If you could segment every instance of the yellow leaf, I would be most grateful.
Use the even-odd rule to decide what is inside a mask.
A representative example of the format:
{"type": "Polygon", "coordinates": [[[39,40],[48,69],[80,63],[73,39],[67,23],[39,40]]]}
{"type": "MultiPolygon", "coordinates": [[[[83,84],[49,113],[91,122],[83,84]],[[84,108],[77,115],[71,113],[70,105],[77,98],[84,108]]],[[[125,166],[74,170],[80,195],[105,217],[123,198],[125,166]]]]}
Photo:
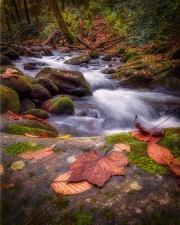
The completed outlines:
{"type": "Polygon", "coordinates": [[[63,136],[59,136],[58,138],[66,139],[70,137],[70,134],[63,136]]]}
{"type": "Polygon", "coordinates": [[[115,145],[117,146],[116,147],[122,150],[124,150],[128,152],[132,151],[130,150],[130,146],[127,144],[119,143],[115,145]]]}

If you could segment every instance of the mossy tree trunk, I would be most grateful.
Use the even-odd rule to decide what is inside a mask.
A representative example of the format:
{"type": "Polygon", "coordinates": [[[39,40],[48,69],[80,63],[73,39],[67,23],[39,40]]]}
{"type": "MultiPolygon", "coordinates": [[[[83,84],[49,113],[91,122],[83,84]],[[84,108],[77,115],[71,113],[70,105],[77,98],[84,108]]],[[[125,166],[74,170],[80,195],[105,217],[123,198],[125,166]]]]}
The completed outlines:
{"type": "Polygon", "coordinates": [[[74,43],[76,39],[72,32],[69,29],[64,19],[61,11],[57,2],[57,0],[50,0],[50,3],[52,7],[54,12],[60,28],[63,33],[65,37],[71,45],[72,44],[74,43]]]}
{"type": "Polygon", "coordinates": [[[16,12],[16,15],[19,22],[21,21],[21,18],[18,6],[17,5],[16,0],[12,0],[13,5],[16,12]]]}
{"type": "Polygon", "coordinates": [[[30,25],[31,21],[28,8],[27,4],[27,0],[23,0],[24,4],[24,9],[26,17],[26,18],[27,21],[30,25]]]}
{"type": "Polygon", "coordinates": [[[92,17],[90,11],[89,0],[83,0],[84,6],[85,15],[86,19],[90,20],[88,21],[91,22],[92,22],[92,17]]]}

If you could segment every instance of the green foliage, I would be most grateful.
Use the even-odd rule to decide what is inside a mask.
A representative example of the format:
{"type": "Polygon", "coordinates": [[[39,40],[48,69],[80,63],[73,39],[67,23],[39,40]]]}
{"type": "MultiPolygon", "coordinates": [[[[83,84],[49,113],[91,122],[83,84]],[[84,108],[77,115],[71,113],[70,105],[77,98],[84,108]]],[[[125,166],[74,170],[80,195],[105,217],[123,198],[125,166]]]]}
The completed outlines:
{"type": "Polygon", "coordinates": [[[4,147],[4,149],[3,149],[5,153],[10,154],[14,157],[15,156],[24,152],[31,151],[35,151],[40,149],[44,146],[30,142],[20,142],[4,147]]]}
{"type": "Polygon", "coordinates": [[[26,39],[30,38],[34,37],[32,38],[38,37],[39,34],[37,25],[34,23],[36,22],[34,22],[30,24],[28,24],[28,23],[24,21],[20,23],[17,28],[18,29],[20,38],[26,39]]]}
{"type": "Polygon", "coordinates": [[[51,33],[59,29],[58,25],[55,23],[48,23],[44,29],[39,33],[39,36],[41,40],[45,41],[51,33]]]}

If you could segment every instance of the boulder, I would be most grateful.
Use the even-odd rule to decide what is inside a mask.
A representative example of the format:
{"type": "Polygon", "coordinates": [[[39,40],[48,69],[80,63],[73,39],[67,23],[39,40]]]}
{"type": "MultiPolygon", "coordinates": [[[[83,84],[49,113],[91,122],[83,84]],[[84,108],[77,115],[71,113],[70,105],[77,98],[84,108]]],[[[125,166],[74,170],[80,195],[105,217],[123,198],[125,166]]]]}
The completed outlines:
{"type": "Polygon", "coordinates": [[[45,49],[44,52],[46,56],[53,56],[53,54],[51,50],[49,49],[45,49]]]}
{"type": "Polygon", "coordinates": [[[0,66],[13,65],[11,61],[7,56],[1,55],[0,56],[0,66]]]}
{"type": "Polygon", "coordinates": [[[52,96],[47,89],[42,86],[38,84],[33,84],[32,87],[31,97],[32,99],[36,99],[41,101],[45,101],[52,98],[52,96]]]}
{"type": "Polygon", "coordinates": [[[33,115],[34,116],[42,119],[46,119],[50,117],[49,116],[47,112],[41,109],[31,109],[23,113],[29,115],[33,115]]]}
{"type": "Polygon", "coordinates": [[[52,81],[59,89],[59,93],[66,94],[75,95],[80,97],[83,96],[87,95],[91,95],[93,94],[92,91],[90,84],[86,81],[82,73],[81,72],[64,70],[54,69],[53,69],[49,67],[46,67],[40,71],[36,76],[36,78],[44,77],[52,81]]]}
{"type": "Polygon", "coordinates": [[[0,46],[0,52],[3,52],[8,50],[9,49],[8,46],[0,46]]]}
{"type": "Polygon", "coordinates": [[[7,112],[5,111],[9,110],[15,113],[19,113],[20,109],[20,103],[18,94],[13,90],[5,86],[1,85],[0,86],[0,112],[1,114],[7,112]]]}
{"type": "Polygon", "coordinates": [[[64,62],[66,64],[78,65],[82,63],[88,62],[92,59],[91,58],[88,54],[85,54],[72,58],[69,59],[64,62]]]}
{"type": "Polygon", "coordinates": [[[99,58],[99,53],[97,52],[93,52],[89,53],[89,54],[91,58],[91,59],[95,59],[99,58]]]}
{"type": "Polygon", "coordinates": [[[4,52],[2,52],[2,55],[4,55],[8,57],[9,59],[14,60],[19,59],[19,55],[16,51],[12,50],[8,50],[4,52]]]}
{"type": "Polygon", "coordinates": [[[35,52],[27,50],[26,52],[29,57],[40,58],[42,58],[42,56],[39,52],[35,52]]]}
{"type": "Polygon", "coordinates": [[[37,70],[38,69],[34,64],[30,63],[26,63],[25,65],[24,63],[24,69],[27,70],[37,70]]]}
{"type": "Polygon", "coordinates": [[[106,54],[104,57],[103,56],[101,60],[106,61],[111,61],[112,58],[110,54],[106,54]]]}
{"type": "Polygon", "coordinates": [[[59,88],[50,80],[46,78],[45,78],[41,77],[43,78],[38,78],[33,80],[32,83],[33,84],[39,84],[46,88],[50,93],[50,94],[55,95],[57,95],[59,92],[59,88]]]}
{"type": "Polygon", "coordinates": [[[22,50],[21,50],[17,52],[19,53],[18,54],[21,56],[26,56],[26,52],[22,50]]]}
{"type": "Polygon", "coordinates": [[[5,72],[6,68],[10,68],[15,69],[18,71],[18,77],[12,77],[14,76],[7,78],[9,79],[0,77],[0,80],[1,84],[10,88],[17,92],[20,98],[29,97],[32,90],[32,85],[28,78],[29,77],[24,76],[23,74],[20,70],[13,66],[4,66],[0,68],[1,73],[5,72]]]}
{"type": "Polygon", "coordinates": [[[27,98],[25,98],[21,100],[20,103],[20,112],[22,113],[26,111],[31,109],[35,109],[36,107],[34,103],[29,99],[27,98]]]}
{"type": "Polygon", "coordinates": [[[102,70],[101,73],[108,74],[112,74],[116,72],[116,70],[112,68],[106,68],[102,70]]]}
{"type": "Polygon", "coordinates": [[[72,114],[74,111],[74,104],[72,100],[68,97],[62,97],[58,98],[54,98],[45,102],[42,104],[42,108],[51,113],[56,114],[72,114]]]}
{"type": "Polygon", "coordinates": [[[55,137],[59,136],[58,135],[58,131],[52,126],[48,124],[37,120],[32,119],[30,120],[26,120],[23,122],[10,124],[7,129],[7,133],[12,134],[20,135],[24,135],[24,133],[26,133],[37,136],[55,137]]]}

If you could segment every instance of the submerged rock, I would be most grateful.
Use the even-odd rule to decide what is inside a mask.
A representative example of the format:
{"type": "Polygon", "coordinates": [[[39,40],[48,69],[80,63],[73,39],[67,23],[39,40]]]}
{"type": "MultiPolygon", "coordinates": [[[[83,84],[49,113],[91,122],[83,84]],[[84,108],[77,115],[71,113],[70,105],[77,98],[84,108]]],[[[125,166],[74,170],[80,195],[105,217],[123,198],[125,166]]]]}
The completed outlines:
{"type": "Polygon", "coordinates": [[[19,113],[20,109],[20,103],[18,94],[13,90],[5,86],[1,85],[0,86],[0,113],[3,114],[1,113],[6,113],[7,110],[9,110],[15,113],[19,113]]]}
{"type": "Polygon", "coordinates": [[[55,69],[53,69],[49,67],[46,67],[40,71],[36,76],[36,78],[40,78],[43,77],[48,79],[52,81],[59,89],[59,93],[66,94],[75,95],[80,97],[82,96],[89,95],[93,95],[92,90],[90,85],[86,80],[81,72],[55,69]]]}

